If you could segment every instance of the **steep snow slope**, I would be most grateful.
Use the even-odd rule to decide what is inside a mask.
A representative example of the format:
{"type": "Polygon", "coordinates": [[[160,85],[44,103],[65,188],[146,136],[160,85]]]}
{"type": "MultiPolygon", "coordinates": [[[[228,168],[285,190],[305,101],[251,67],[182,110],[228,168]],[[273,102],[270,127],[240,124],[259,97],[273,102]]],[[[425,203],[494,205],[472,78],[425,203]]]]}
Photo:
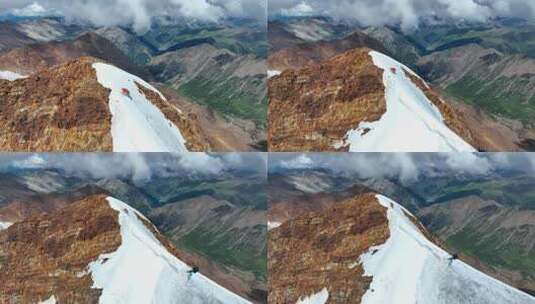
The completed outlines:
{"type": "Polygon", "coordinates": [[[446,304],[464,303],[499,304],[524,304],[535,303],[535,298],[488,276],[482,273],[459,260],[449,261],[449,254],[427,239],[409,217],[411,213],[393,201],[381,195],[376,195],[380,204],[387,208],[387,215],[389,222],[390,236],[386,243],[372,248],[360,257],[366,276],[373,276],[372,283],[362,299],[362,304],[385,303],[413,304],[417,303],[446,304]]]}
{"type": "Polygon", "coordinates": [[[26,78],[26,76],[20,75],[20,74],[9,71],[4,71],[0,70],[0,79],[2,79],[12,81],[23,78],[26,78]]]}
{"type": "Polygon", "coordinates": [[[370,54],[375,65],[384,70],[383,77],[385,88],[386,111],[378,121],[368,122],[361,122],[356,129],[348,131],[344,145],[349,144],[350,152],[421,152],[475,151],[475,149],[447,127],[439,110],[411,80],[405,73],[406,71],[417,77],[410,69],[389,57],[371,50],[370,54]]]}
{"type": "Polygon", "coordinates": [[[248,303],[246,300],[220,286],[199,273],[195,274],[188,279],[187,271],[191,268],[171,254],[167,250],[144,224],[139,218],[145,219],[140,213],[119,200],[109,197],[107,199],[111,207],[119,212],[119,221],[122,240],[122,244],[115,252],[101,255],[98,260],[90,264],[89,268],[94,282],[93,288],[103,288],[102,294],[99,300],[100,304],[115,303],[128,303],[133,304],[156,303],[160,304],[175,303],[239,303],[248,303]]]}
{"type": "Polygon", "coordinates": [[[178,152],[187,151],[184,138],[178,128],[164,116],[165,115],[138,90],[138,85],[155,92],[165,101],[164,96],[153,87],[140,78],[130,74],[114,66],[102,63],[94,63],[93,67],[96,71],[98,82],[111,91],[109,101],[110,111],[112,115],[112,122],[111,129],[114,152],[178,152]],[[121,89],[127,89],[130,93],[130,97],[123,94],[121,89]]]}

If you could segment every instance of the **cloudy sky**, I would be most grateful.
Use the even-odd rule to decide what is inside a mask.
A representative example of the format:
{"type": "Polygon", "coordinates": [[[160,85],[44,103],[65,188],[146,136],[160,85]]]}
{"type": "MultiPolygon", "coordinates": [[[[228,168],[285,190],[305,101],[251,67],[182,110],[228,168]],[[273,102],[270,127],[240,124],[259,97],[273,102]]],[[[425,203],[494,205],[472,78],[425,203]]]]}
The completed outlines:
{"type": "Polygon", "coordinates": [[[378,178],[391,177],[410,182],[433,175],[456,174],[487,175],[497,171],[508,170],[521,171],[535,176],[535,155],[531,153],[366,153],[270,153],[268,158],[268,153],[193,153],[181,154],[159,153],[74,153],[70,154],[56,153],[2,153],[0,157],[0,172],[15,169],[43,169],[52,168],[61,169],[70,175],[100,178],[125,177],[142,182],[150,180],[152,176],[161,175],[184,176],[189,174],[216,175],[237,170],[250,172],[267,176],[267,170],[308,169],[326,168],[341,174],[356,175],[363,178],[378,178]]]}
{"type": "Polygon", "coordinates": [[[410,182],[433,175],[454,174],[486,175],[500,170],[516,170],[535,175],[535,156],[531,153],[481,153],[477,154],[467,153],[342,153],[276,153],[269,156],[269,170],[292,169],[322,168],[345,174],[354,175],[364,178],[397,178],[403,181],[410,182]]]}
{"type": "Polygon", "coordinates": [[[152,17],[164,15],[189,17],[205,21],[216,21],[226,17],[244,17],[263,18],[266,13],[266,2],[255,0],[89,0],[0,0],[0,12],[26,16],[53,14],[61,15],[74,20],[80,20],[92,23],[99,26],[126,25],[131,25],[138,31],[143,31],[150,27],[152,17]]]}
{"type": "Polygon", "coordinates": [[[16,169],[60,169],[65,171],[68,175],[84,177],[103,178],[126,177],[138,182],[147,182],[154,176],[161,176],[216,175],[237,170],[261,174],[265,175],[267,167],[267,156],[263,153],[224,153],[218,154],[196,153],[177,154],[165,153],[74,153],[70,154],[56,153],[2,153],[0,157],[0,172],[16,169]]]}
{"type": "Polygon", "coordinates": [[[531,0],[328,0],[269,0],[268,10],[270,15],[287,15],[292,16],[315,15],[324,15],[339,19],[347,19],[358,21],[364,25],[400,25],[404,30],[417,27],[422,16],[435,16],[476,21],[483,21],[494,16],[511,16],[527,18],[535,18],[535,1],[531,0]]]}

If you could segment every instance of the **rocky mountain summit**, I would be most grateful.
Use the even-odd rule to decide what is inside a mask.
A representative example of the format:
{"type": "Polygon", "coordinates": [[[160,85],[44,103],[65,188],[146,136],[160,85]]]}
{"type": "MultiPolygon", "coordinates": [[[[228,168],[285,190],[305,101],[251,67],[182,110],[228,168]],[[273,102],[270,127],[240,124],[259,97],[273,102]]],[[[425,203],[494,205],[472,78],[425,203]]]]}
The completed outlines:
{"type": "Polygon", "coordinates": [[[187,149],[204,151],[206,147],[195,123],[196,118],[180,111],[177,107],[168,102],[163,95],[138,77],[110,65],[97,65],[100,60],[89,57],[83,57],[66,63],[41,70],[28,77],[12,81],[0,80],[0,120],[5,127],[2,131],[0,148],[5,151],[148,151],[152,149],[163,151],[176,148],[181,144],[178,139],[184,135],[187,149]],[[174,133],[177,138],[174,142],[166,142],[159,146],[145,141],[152,141],[167,133],[174,133]],[[102,76],[98,74],[98,67],[107,67],[115,72],[116,78],[104,83],[102,76]],[[127,144],[122,142],[135,139],[144,141],[127,144]],[[163,131],[152,134],[153,130],[163,131]],[[129,125],[136,128],[125,129],[129,125]]]}
{"type": "Polygon", "coordinates": [[[462,115],[441,99],[439,95],[417,75],[408,68],[385,55],[366,48],[358,48],[346,52],[325,61],[298,69],[285,70],[282,74],[271,78],[269,82],[270,104],[268,137],[271,151],[334,151],[338,150],[363,151],[427,151],[474,150],[478,145],[477,139],[464,124],[462,115]]]}
{"type": "Polygon", "coordinates": [[[306,213],[288,220],[270,230],[268,238],[268,267],[270,275],[269,286],[269,303],[276,303],[421,303],[465,303],[467,298],[476,303],[535,303],[535,298],[519,290],[509,286],[481,272],[465,263],[465,257],[446,252],[441,242],[424,228],[412,214],[395,202],[381,195],[367,193],[343,201],[320,211],[306,213]]]}

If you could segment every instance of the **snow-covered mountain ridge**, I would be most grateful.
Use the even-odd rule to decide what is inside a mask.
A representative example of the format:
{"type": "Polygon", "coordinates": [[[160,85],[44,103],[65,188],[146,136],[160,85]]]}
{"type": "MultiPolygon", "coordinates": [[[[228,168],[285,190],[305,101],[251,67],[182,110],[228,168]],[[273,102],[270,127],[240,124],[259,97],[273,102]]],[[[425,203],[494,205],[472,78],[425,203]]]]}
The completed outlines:
{"type": "Polygon", "coordinates": [[[427,232],[414,216],[399,204],[384,196],[373,193],[367,193],[349,199],[317,212],[312,212],[290,219],[271,229],[268,240],[270,245],[270,299],[275,303],[321,304],[326,303],[397,303],[406,304],[427,303],[431,304],[450,303],[454,304],[475,303],[506,304],[535,303],[534,297],[489,276],[465,263],[462,258],[441,248],[440,242],[427,232]],[[308,252],[305,256],[299,252],[308,252]]]}
{"type": "Polygon", "coordinates": [[[487,303],[506,304],[535,303],[535,298],[503,283],[479,271],[453,256],[438,246],[426,237],[415,223],[415,218],[403,207],[385,196],[377,195],[377,201],[387,209],[387,215],[389,222],[390,237],[384,244],[372,247],[365,254],[360,257],[366,276],[372,276],[372,281],[368,290],[364,295],[361,303],[365,304],[376,303],[445,303],[487,303]]]}
{"type": "Polygon", "coordinates": [[[179,108],[172,100],[168,100],[160,91],[143,79],[115,66],[91,57],[83,57],[73,61],[40,70],[24,78],[13,81],[0,81],[0,98],[6,101],[1,106],[0,123],[5,126],[0,144],[0,149],[7,151],[59,151],[82,152],[92,151],[107,152],[169,152],[206,151],[210,148],[199,128],[197,117],[179,108]],[[25,122],[31,119],[31,125],[25,122]]]}
{"type": "Polygon", "coordinates": [[[387,56],[378,52],[372,51],[369,54],[372,58],[375,65],[383,70],[383,80],[385,88],[386,111],[379,120],[371,122],[360,122],[357,128],[347,132],[344,145],[349,145],[349,152],[416,152],[420,151],[439,152],[475,152],[476,150],[448,127],[441,112],[411,80],[406,74],[410,74],[414,77],[419,77],[407,67],[387,56]]]}
{"type": "Polygon", "coordinates": [[[0,232],[0,255],[2,259],[0,277],[0,302],[5,303],[159,303],[249,303],[248,301],[203,275],[203,269],[191,273],[194,265],[188,265],[179,259],[179,254],[175,249],[142,214],[123,202],[103,195],[93,195],[67,205],[53,213],[34,216],[15,223],[0,232]],[[24,256],[28,262],[20,263],[20,256],[24,256]],[[32,273],[31,277],[26,277],[28,272],[32,273]],[[25,280],[25,284],[20,284],[21,280],[25,280]]]}
{"type": "Polygon", "coordinates": [[[355,48],[315,64],[310,64],[297,69],[286,69],[279,75],[271,74],[269,80],[270,103],[269,128],[269,143],[271,151],[340,151],[363,152],[426,152],[477,151],[478,140],[467,127],[462,114],[442,99],[438,93],[407,67],[388,56],[368,48],[355,48]]]}

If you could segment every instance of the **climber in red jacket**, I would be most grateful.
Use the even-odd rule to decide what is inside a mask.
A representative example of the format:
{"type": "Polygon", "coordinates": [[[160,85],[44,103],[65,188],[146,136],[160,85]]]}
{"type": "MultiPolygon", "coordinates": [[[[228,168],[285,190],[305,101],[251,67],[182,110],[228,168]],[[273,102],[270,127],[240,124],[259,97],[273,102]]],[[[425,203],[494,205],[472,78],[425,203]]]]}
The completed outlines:
{"type": "Polygon", "coordinates": [[[125,88],[123,88],[122,87],[121,92],[124,96],[126,96],[130,99],[131,99],[131,95],[129,90],[125,88]]]}

